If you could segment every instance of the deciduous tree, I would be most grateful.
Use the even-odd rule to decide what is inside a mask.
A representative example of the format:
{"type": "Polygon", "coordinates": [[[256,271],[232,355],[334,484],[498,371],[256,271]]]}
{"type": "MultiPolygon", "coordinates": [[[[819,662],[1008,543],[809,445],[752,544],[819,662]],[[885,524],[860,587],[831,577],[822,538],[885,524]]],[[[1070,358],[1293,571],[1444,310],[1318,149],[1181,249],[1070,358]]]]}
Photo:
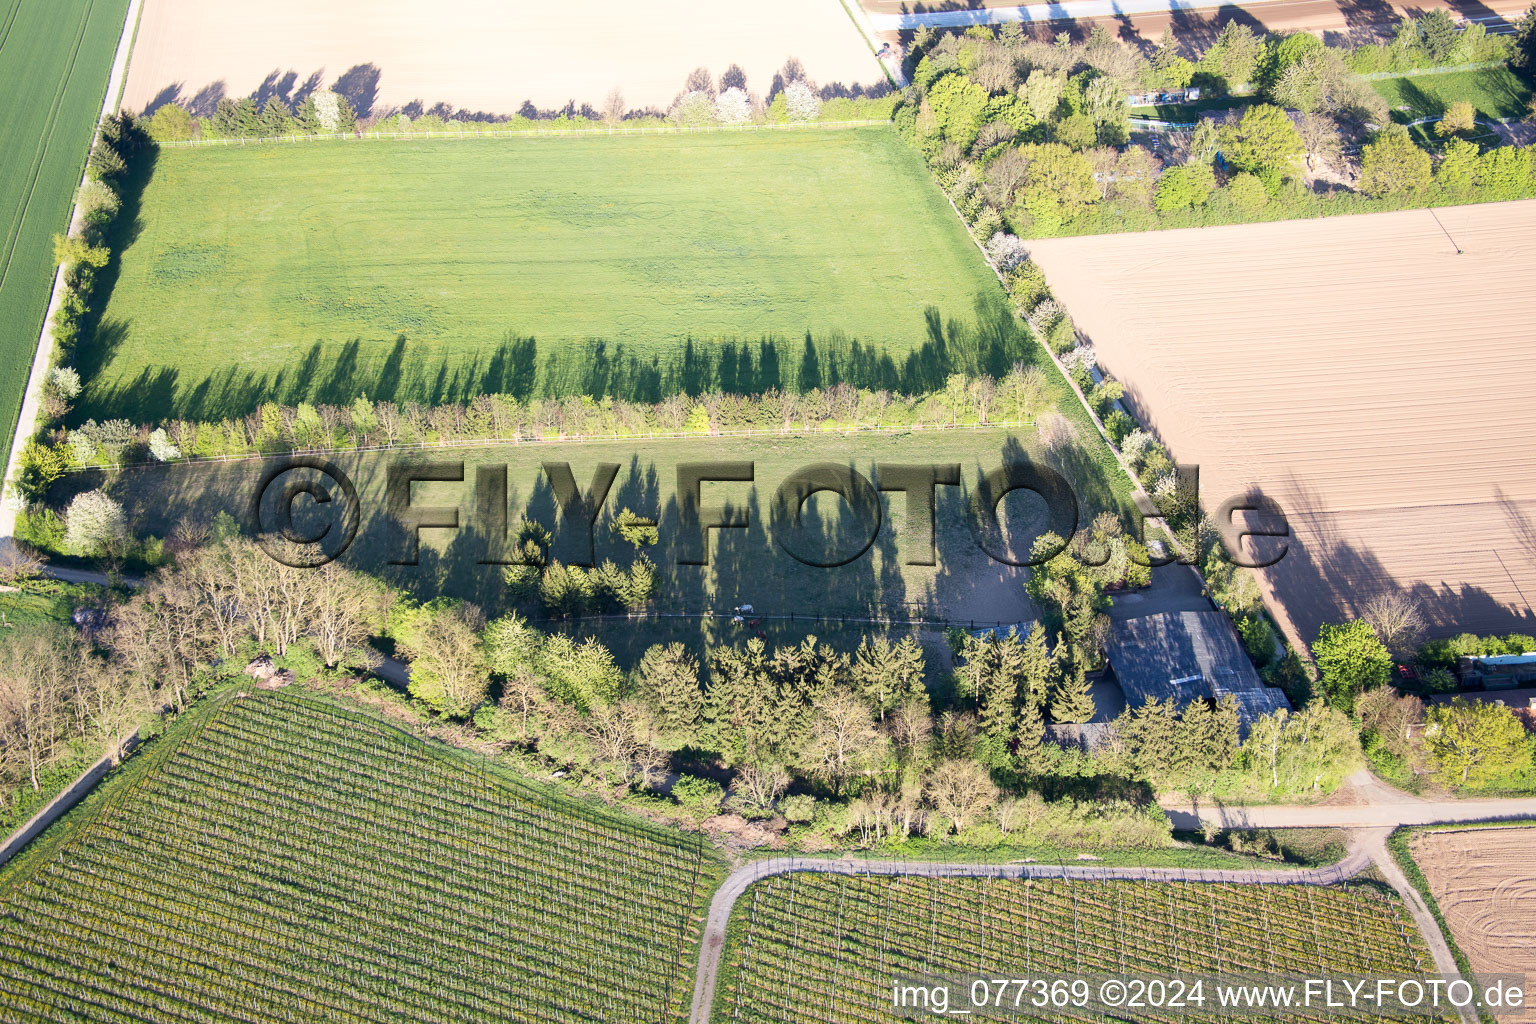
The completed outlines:
{"type": "Polygon", "coordinates": [[[1508,708],[1484,701],[1469,701],[1457,696],[1450,703],[1430,706],[1426,714],[1424,739],[1441,781],[1454,786],[1476,786],[1492,782],[1524,766],[1530,768],[1533,745],[1523,726],[1508,708]]]}

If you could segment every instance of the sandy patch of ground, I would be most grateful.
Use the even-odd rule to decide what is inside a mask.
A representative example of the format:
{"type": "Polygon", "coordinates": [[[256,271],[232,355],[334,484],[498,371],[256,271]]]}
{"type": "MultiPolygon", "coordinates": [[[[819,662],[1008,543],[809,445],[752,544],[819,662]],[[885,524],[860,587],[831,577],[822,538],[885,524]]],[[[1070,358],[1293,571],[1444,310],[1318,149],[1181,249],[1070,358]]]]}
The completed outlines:
{"type": "Polygon", "coordinates": [[[1536,1022],[1536,960],[1536,828],[1512,828],[1422,833],[1412,840],[1412,852],[1457,942],[1476,972],[1525,974],[1527,979],[1525,1011],[1498,1014],[1500,1022],[1536,1022]]]}
{"type": "Polygon", "coordinates": [[[208,109],[220,97],[254,94],[264,81],[291,75],[294,90],[316,73],[322,86],[362,66],[347,83],[376,111],[420,101],[427,107],[443,102],[465,110],[512,114],[526,101],[546,110],[587,103],[600,110],[611,88],[618,87],[631,108],[668,107],[691,70],[704,65],[717,77],[733,62],[746,72],[748,90],[764,96],[786,58],[797,57],[818,86],[884,83],[884,77],[860,34],[837,0],[785,0],[753,5],[692,0],[588,0],[576,6],[503,0],[322,0],[271,0],[258,6],[206,0],[148,0],[136,41],[124,103],[137,111],[175,98],[208,109]]]}
{"type": "Polygon", "coordinates": [[[1094,344],[1105,367],[1125,383],[1131,404],[1184,462],[1199,464],[1202,500],[1213,511],[1228,497],[1260,491],[1281,503],[1295,536],[1289,554],[1261,576],[1267,598],[1295,639],[1312,639],[1320,623],[1356,613],[1375,593],[1404,588],[1421,600],[1437,632],[1531,630],[1536,581],[1536,411],[1530,392],[1536,379],[1536,289],[1536,200],[1443,209],[1204,229],[1046,240],[1030,244],[1052,287],[1094,344]]]}

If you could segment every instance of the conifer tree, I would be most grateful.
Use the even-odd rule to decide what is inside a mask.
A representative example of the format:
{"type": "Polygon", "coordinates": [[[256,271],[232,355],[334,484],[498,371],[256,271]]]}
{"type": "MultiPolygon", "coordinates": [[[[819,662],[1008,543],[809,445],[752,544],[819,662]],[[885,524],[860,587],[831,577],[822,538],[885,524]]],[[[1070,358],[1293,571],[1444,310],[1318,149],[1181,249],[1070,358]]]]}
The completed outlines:
{"type": "Polygon", "coordinates": [[[1050,714],[1053,722],[1077,724],[1088,722],[1093,716],[1096,709],[1085,674],[1078,668],[1063,676],[1057,687],[1050,706],[1050,714]]]}

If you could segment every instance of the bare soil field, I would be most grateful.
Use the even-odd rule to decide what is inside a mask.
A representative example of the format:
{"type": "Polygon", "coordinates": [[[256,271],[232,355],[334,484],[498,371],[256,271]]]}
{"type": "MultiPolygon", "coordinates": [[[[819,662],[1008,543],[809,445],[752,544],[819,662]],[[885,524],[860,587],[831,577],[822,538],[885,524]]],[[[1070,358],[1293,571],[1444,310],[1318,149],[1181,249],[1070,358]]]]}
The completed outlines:
{"type": "Polygon", "coordinates": [[[513,114],[527,101],[543,111],[587,103],[599,110],[610,90],[618,87],[630,108],[668,107],[691,70],[704,65],[717,77],[734,62],[746,72],[748,89],[763,97],[786,58],[796,57],[817,85],[883,84],[884,75],[838,0],[789,0],[757,5],[723,4],[697,0],[654,0],[643,5],[614,0],[588,0],[578,6],[498,0],[448,0],[427,4],[412,0],[271,0],[255,10],[243,4],[202,0],[148,0],[137,36],[124,104],[137,111],[175,100],[209,111],[220,97],[254,94],[265,82],[296,91],[311,78],[322,88],[344,76],[342,89],[364,115],[420,101],[426,109],[440,102],[468,111],[513,114]]]}
{"type": "Polygon", "coordinates": [[[1536,934],[1536,827],[1426,832],[1414,838],[1410,848],[1457,942],[1475,972],[1526,974],[1526,1009],[1497,1015],[1500,1022],[1536,1022],[1536,934]]]}
{"type": "Polygon", "coordinates": [[[1294,534],[1289,554],[1260,575],[1267,599],[1295,641],[1314,638],[1319,624],[1356,613],[1373,595],[1400,588],[1420,600],[1436,633],[1530,631],[1536,582],[1536,412],[1531,396],[1536,380],[1536,200],[1317,220],[1036,241],[1032,252],[1108,371],[1124,382],[1132,410],[1164,439],[1177,459],[1199,465],[1202,499],[1212,512],[1229,497],[1258,491],[1280,502],[1294,534]]]}

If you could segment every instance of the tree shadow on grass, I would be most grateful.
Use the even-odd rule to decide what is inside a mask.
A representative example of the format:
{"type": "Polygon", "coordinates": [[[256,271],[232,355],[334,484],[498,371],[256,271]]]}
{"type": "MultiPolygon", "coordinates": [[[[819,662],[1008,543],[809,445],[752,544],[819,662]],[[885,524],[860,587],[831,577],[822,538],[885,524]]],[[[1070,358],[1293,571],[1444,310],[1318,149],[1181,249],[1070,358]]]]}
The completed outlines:
{"type": "Polygon", "coordinates": [[[126,169],[114,186],[119,200],[119,209],[103,232],[104,244],[111,250],[107,264],[97,271],[87,307],[90,311],[80,320],[78,339],[60,357],[74,367],[88,384],[113,359],[130,332],[131,322],[112,318],[104,318],[96,311],[104,309],[121,273],[123,255],[142,235],[145,225],[141,215],[143,194],[154,173],[158,151],[152,146],[146,146],[128,161],[126,169]]]}
{"type": "Polygon", "coordinates": [[[431,406],[468,403],[481,394],[509,394],[523,401],[576,395],[654,404],[675,393],[693,397],[716,392],[746,396],[780,390],[800,393],[842,385],[914,395],[941,390],[951,373],[1005,375],[1016,361],[1044,365],[1045,355],[997,292],[977,293],[967,317],[945,317],[936,306],[925,310],[922,342],[899,359],[885,345],[833,330],[791,341],[780,336],[696,340],[638,349],[601,339],[541,349],[535,337],[508,331],[497,345],[464,356],[444,357],[433,342],[355,338],[338,342],[315,341],[293,361],[275,371],[259,372],[234,363],[194,381],[177,369],[153,365],[116,384],[97,380],[120,349],[132,325],[107,323],[86,349],[90,355],[81,372],[91,383],[69,422],[123,418],[139,424],[175,418],[206,421],[249,415],[266,402],[346,405],[361,394],[375,400],[431,406]]]}

